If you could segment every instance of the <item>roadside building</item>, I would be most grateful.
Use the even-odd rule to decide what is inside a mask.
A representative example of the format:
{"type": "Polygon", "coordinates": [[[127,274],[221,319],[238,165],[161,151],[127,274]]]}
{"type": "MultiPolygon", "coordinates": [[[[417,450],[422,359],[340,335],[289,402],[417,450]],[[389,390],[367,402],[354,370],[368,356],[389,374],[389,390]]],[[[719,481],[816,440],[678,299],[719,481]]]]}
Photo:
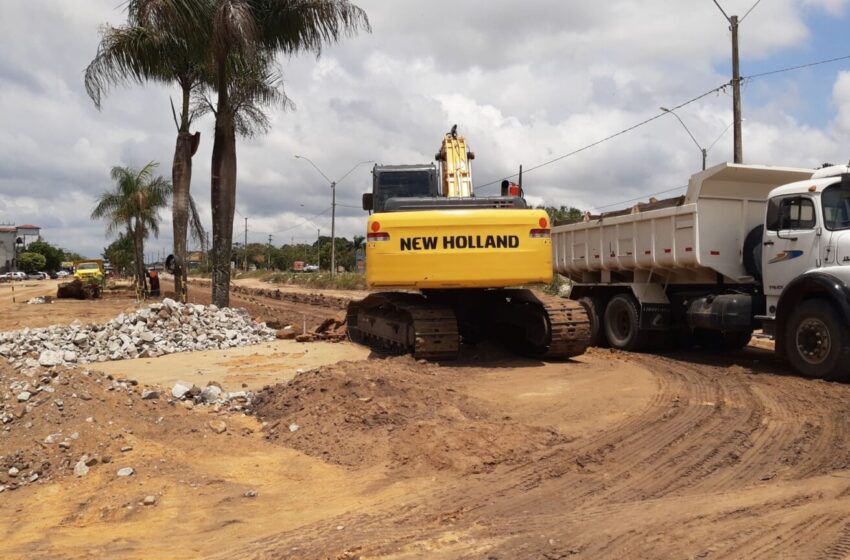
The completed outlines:
{"type": "Polygon", "coordinates": [[[29,224],[19,226],[13,225],[0,225],[0,273],[17,270],[16,254],[25,250],[29,243],[38,239],[40,234],[40,227],[29,224]]]}

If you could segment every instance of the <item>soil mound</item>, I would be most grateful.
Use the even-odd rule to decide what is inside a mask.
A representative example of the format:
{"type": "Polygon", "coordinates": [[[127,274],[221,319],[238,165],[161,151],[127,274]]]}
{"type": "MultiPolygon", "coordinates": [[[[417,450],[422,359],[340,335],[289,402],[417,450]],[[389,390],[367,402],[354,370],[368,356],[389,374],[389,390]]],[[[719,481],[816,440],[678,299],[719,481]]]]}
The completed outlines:
{"type": "Polygon", "coordinates": [[[527,462],[529,454],[569,440],[554,430],[523,425],[454,389],[453,385],[460,377],[456,371],[430,364],[419,364],[409,356],[385,359],[340,363],[301,374],[288,383],[266,387],[255,395],[253,412],[266,423],[264,429],[266,438],[332,463],[352,467],[363,467],[382,464],[396,468],[484,472],[504,463],[527,462]]]}

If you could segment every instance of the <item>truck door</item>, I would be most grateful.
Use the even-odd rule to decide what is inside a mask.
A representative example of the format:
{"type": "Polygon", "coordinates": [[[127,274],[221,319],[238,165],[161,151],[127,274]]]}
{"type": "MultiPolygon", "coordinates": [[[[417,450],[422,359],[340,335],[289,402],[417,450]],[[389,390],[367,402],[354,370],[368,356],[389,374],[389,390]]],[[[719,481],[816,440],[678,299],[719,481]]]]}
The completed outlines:
{"type": "Polygon", "coordinates": [[[769,311],[772,315],[779,296],[786,285],[797,276],[810,269],[819,266],[819,239],[817,219],[814,202],[810,197],[801,195],[775,196],[768,203],[762,254],[762,268],[764,288],[769,311]]]}

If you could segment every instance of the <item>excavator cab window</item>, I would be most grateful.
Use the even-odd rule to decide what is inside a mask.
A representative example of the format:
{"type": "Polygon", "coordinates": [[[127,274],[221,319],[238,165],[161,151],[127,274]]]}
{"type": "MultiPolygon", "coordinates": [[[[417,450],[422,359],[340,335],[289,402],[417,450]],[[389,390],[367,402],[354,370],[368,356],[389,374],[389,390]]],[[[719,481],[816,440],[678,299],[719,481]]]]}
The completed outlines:
{"type": "Polygon", "coordinates": [[[383,211],[387,199],[393,198],[430,197],[436,195],[431,172],[424,171],[387,171],[379,173],[374,195],[374,210],[378,212],[383,211]]]}

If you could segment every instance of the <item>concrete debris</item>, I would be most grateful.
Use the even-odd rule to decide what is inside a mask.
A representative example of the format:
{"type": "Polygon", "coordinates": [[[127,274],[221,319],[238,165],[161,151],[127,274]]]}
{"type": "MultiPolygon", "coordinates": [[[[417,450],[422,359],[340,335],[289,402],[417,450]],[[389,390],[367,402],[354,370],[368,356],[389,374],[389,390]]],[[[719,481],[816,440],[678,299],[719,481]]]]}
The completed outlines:
{"type": "Polygon", "coordinates": [[[300,427],[298,424],[294,423],[293,423],[288,426],[290,432],[297,432],[300,427]]]}
{"type": "Polygon", "coordinates": [[[75,465],[74,470],[74,474],[78,477],[82,477],[87,475],[90,469],[88,465],[86,464],[87,456],[84,455],[75,465]]]}
{"type": "Polygon", "coordinates": [[[135,470],[131,467],[125,467],[120,469],[119,469],[116,474],[119,477],[127,477],[131,476],[135,474],[135,470]]]}
{"type": "Polygon", "coordinates": [[[148,506],[155,505],[156,501],[156,496],[152,495],[149,495],[145,497],[143,501],[143,505],[148,506]]]}
{"type": "Polygon", "coordinates": [[[181,399],[188,395],[188,393],[194,389],[195,387],[193,383],[184,381],[177,381],[170,392],[174,398],[181,399]]]}
{"type": "Polygon", "coordinates": [[[167,298],[161,303],[156,303],[131,313],[122,313],[107,323],[83,325],[79,322],[42,328],[32,328],[0,333],[0,354],[18,368],[53,367],[61,365],[158,356],[179,352],[213,349],[223,349],[269,341],[275,339],[276,331],[252,320],[245,310],[193,304],[182,304],[167,298]],[[38,356],[37,362],[29,359],[33,354],[38,356]]]}
{"type": "Polygon", "coordinates": [[[141,398],[144,400],[155,400],[160,398],[160,391],[152,389],[142,390],[141,398]]]}

